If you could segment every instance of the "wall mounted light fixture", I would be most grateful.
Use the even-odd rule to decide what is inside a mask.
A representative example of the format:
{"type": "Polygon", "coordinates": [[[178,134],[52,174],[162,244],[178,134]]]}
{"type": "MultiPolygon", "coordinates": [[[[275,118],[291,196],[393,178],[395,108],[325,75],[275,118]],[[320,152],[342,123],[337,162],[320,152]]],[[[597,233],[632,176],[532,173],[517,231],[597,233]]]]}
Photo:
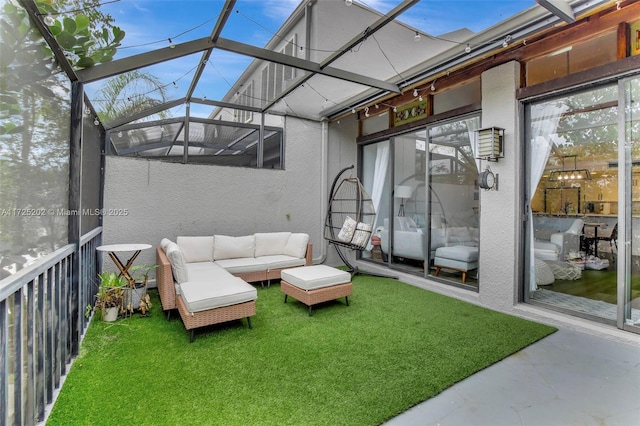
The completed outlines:
{"type": "Polygon", "coordinates": [[[477,146],[478,150],[476,158],[488,161],[493,161],[497,162],[499,158],[504,158],[504,129],[496,127],[487,128],[476,130],[477,138],[477,146]]]}

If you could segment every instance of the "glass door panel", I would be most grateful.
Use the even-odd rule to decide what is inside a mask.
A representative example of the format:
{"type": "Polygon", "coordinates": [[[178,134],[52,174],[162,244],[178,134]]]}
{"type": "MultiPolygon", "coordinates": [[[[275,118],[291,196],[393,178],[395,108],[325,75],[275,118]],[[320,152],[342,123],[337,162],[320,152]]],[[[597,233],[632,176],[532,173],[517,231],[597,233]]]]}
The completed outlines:
{"type": "Polygon", "coordinates": [[[620,266],[623,278],[619,286],[623,294],[622,313],[623,327],[635,332],[640,332],[640,78],[634,78],[621,82],[624,106],[624,130],[623,143],[624,151],[620,153],[621,163],[625,165],[619,169],[624,170],[624,176],[621,181],[626,189],[623,194],[625,201],[625,205],[622,212],[624,228],[619,231],[619,242],[624,245],[621,251],[624,257],[624,261],[620,266]]]}
{"type": "Polygon", "coordinates": [[[430,247],[429,254],[433,274],[453,282],[477,287],[477,263],[479,247],[479,191],[477,183],[478,168],[474,153],[474,132],[479,128],[479,117],[471,117],[437,125],[428,128],[429,139],[428,178],[428,199],[430,247]]]}
{"type": "Polygon", "coordinates": [[[547,101],[535,103],[528,106],[530,155],[530,211],[529,248],[531,254],[529,292],[530,300],[549,305],[579,316],[598,318],[604,322],[615,323],[617,319],[618,287],[618,215],[619,211],[618,188],[619,175],[618,162],[618,85],[611,85],[574,93],[547,101]]]}
{"type": "Polygon", "coordinates": [[[423,275],[426,256],[424,248],[425,244],[425,201],[424,194],[426,129],[416,131],[394,137],[393,141],[394,157],[393,219],[393,230],[391,263],[397,267],[416,274],[423,275]]]}

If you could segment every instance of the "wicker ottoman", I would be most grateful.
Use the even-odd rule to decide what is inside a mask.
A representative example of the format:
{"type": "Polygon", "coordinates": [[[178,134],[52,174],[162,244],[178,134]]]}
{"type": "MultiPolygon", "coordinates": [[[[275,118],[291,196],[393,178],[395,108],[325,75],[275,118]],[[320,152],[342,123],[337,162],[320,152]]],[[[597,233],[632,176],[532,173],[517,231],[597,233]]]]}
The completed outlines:
{"type": "Polygon", "coordinates": [[[349,304],[348,298],[352,293],[351,273],[324,265],[309,266],[286,269],[281,272],[281,290],[285,294],[284,303],[289,295],[308,306],[309,317],[312,315],[312,306],[319,303],[344,297],[347,307],[349,304]]]}
{"type": "Polygon", "coordinates": [[[222,279],[215,283],[195,281],[180,284],[180,293],[177,297],[177,307],[185,327],[190,333],[190,342],[194,341],[194,330],[197,328],[243,318],[247,319],[248,327],[251,328],[251,316],[256,315],[256,305],[257,293],[255,288],[240,278],[229,275],[228,279],[222,279]]]}

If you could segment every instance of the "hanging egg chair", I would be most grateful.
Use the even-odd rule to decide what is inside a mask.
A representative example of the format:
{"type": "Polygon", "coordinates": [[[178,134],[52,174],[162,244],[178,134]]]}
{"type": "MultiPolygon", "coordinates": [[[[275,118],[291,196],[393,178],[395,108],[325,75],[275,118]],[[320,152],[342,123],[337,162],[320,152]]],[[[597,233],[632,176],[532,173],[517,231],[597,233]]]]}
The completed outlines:
{"type": "Polygon", "coordinates": [[[373,202],[358,178],[352,177],[344,179],[338,184],[339,177],[347,170],[354,168],[353,165],[342,170],[336,177],[331,188],[330,198],[325,223],[324,238],[335,245],[339,256],[353,275],[354,269],[340,248],[345,248],[357,250],[364,250],[371,236],[373,224],[376,216],[373,202]]]}

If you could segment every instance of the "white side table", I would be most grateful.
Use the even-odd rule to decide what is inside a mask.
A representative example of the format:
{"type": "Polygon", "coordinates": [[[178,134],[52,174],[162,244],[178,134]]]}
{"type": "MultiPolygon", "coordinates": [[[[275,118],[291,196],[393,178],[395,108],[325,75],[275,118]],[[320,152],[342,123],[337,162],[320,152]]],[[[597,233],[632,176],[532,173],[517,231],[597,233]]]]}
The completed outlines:
{"type": "Polygon", "coordinates": [[[120,271],[120,276],[124,276],[131,285],[134,286],[134,280],[129,271],[135,260],[142,250],[150,249],[153,246],[149,244],[112,244],[110,245],[104,245],[96,247],[96,250],[103,252],[107,252],[114,263],[120,271]],[[119,252],[133,252],[132,256],[124,263],[121,261],[117,254],[119,252]]]}

